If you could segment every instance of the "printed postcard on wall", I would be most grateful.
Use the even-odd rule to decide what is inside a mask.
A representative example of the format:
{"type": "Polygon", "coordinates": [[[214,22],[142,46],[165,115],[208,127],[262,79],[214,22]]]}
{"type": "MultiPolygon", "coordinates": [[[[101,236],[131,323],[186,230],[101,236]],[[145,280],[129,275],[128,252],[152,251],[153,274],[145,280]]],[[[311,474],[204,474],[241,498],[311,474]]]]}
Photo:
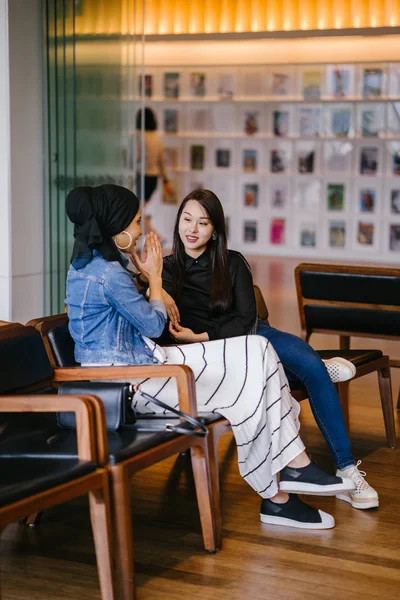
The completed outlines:
{"type": "Polygon", "coordinates": [[[375,213],[376,199],[376,189],[368,187],[370,188],[361,188],[359,191],[359,206],[360,212],[371,213],[375,213]]]}
{"type": "Polygon", "coordinates": [[[206,96],[206,74],[203,72],[192,72],[189,76],[189,92],[192,97],[202,97],[206,96]]]}
{"type": "Polygon", "coordinates": [[[230,168],[231,164],[231,151],[230,149],[222,148],[217,148],[215,152],[215,164],[217,168],[230,168]]]}
{"type": "Polygon", "coordinates": [[[276,245],[285,245],[285,232],[286,220],[283,218],[274,218],[271,220],[270,231],[270,243],[276,245]]]}
{"type": "Polygon", "coordinates": [[[164,109],[164,131],[167,133],[177,133],[179,129],[178,124],[178,109],[164,109]]]}
{"type": "Polygon", "coordinates": [[[351,71],[350,67],[335,65],[330,71],[330,81],[328,82],[330,95],[336,98],[343,98],[351,96],[351,71]]]}
{"type": "Polygon", "coordinates": [[[280,137],[286,137],[289,135],[290,119],[290,115],[288,111],[276,110],[273,113],[273,135],[280,137]]]}
{"type": "Polygon", "coordinates": [[[190,152],[191,159],[190,168],[193,170],[204,170],[205,152],[205,145],[192,145],[190,152]]]}
{"type": "Polygon", "coordinates": [[[322,81],[322,72],[319,70],[307,70],[303,72],[303,95],[304,99],[320,99],[321,95],[322,81]]]}
{"type": "Polygon", "coordinates": [[[400,214],[400,189],[391,189],[390,192],[390,208],[391,214],[400,214]]]}
{"type": "Polygon", "coordinates": [[[327,211],[342,211],[344,208],[344,200],[345,188],[344,184],[338,184],[328,183],[327,188],[327,211]]]}
{"type": "Polygon", "coordinates": [[[400,63],[391,63],[389,66],[389,74],[388,91],[388,95],[392,98],[400,98],[400,63]]]}
{"type": "Polygon", "coordinates": [[[244,133],[250,136],[256,134],[260,129],[260,113],[257,111],[244,112],[244,133]]]}
{"type": "Polygon", "coordinates": [[[270,187],[270,205],[272,209],[279,210],[285,210],[287,206],[288,202],[289,194],[289,183],[287,183],[280,181],[275,184],[273,182],[270,187]]]}
{"type": "Polygon", "coordinates": [[[300,246],[305,247],[310,247],[312,248],[316,246],[316,222],[309,222],[305,223],[300,223],[300,246]]]}
{"type": "Polygon", "coordinates": [[[271,74],[271,88],[270,92],[272,96],[290,96],[292,93],[292,88],[293,86],[291,73],[280,71],[274,68],[273,72],[271,74]]]}
{"type": "Polygon", "coordinates": [[[378,168],[378,147],[362,147],[360,154],[360,174],[369,175],[376,175],[378,168]]]}
{"type": "Polygon", "coordinates": [[[389,136],[400,136],[400,102],[389,102],[387,105],[387,132],[389,136]]]}
{"type": "Polygon", "coordinates": [[[360,122],[361,135],[364,137],[378,137],[381,133],[382,128],[383,130],[383,116],[378,106],[361,107],[361,115],[360,122]]]}
{"type": "Polygon", "coordinates": [[[301,107],[299,110],[299,132],[300,136],[305,137],[318,137],[320,134],[321,108],[311,108],[301,107]]]}
{"type": "Polygon", "coordinates": [[[363,79],[362,83],[363,87],[363,98],[378,98],[382,96],[383,76],[383,70],[380,68],[365,68],[363,71],[363,79]]]}
{"type": "Polygon", "coordinates": [[[351,131],[351,109],[347,108],[335,108],[337,107],[331,109],[330,113],[331,117],[331,129],[330,133],[335,137],[348,137],[351,131]]]}
{"type": "Polygon", "coordinates": [[[357,240],[360,245],[367,246],[372,246],[374,243],[374,239],[375,227],[374,223],[368,222],[359,221],[358,224],[357,236],[357,240]]]}
{"type": "Polygon", "coordinates": [[[176,72],[168,72],[164,74],[164,96],[167,98],[179,98],[180,92],[180,73],[176,72]]]}
{"type": "Polygon", "coordinates": [[[329,226],[328,224],[329,229],[328,233],[329,239],[329,246],[333,248],[344,248],[346,240],[346,222],[342,220],[333,220],[329,222],[329,226]]]}
{"type": "Polygon", "coordinates": [[[283,173],[287,170],[289,166],[289,162],[286,150],[281,148],[272,148],[270,154],[270,171],[273,173],[283,173]]]}
{"type": "Polygon", "coordinates": [[[245,207],[257,207],[259,203],[259,185],[256,183],[245,183],[243,186],[243,203],[245,207]]]}
{"type": "Polygon", "coordinates": [[[392,169],[392,174],[396,176],[400,176],[400,150],[394,150],[392,153],[391,161],[392,169]]]}
{"type": "Polygon", "coordinates": [[[400,252],[400,223],[395,223],[397,224],[390,224],[389,229],[389,250],[391,251],[400,252]]]}
{"type": "Polygon", "coordinates": [[[243,149],[243,170],[246,172],[256,172],[257,170],[257,150],[253,149],[243,149]]]}
{"type": "Polygon", "coordinates": [[[206,132],[211,131],[212,127],[212,117],[210,108],[200,108],[196,106],[189,106],[188,112],[189,130],[195,132],[206,132]]]}
{"type": "Polygon", "coordinates": [[[310,174],[314,172],[315,162],[315,150],[297,150],[297,155],[298,173],[303,174],[310,174]]]}
{"type": "Polygon", "coordinates": [[[178,203],[178,184],[176,180],[169,179],[169,186],[163,186],[162,201],[165,204],[172,204],[174,205],[178,203]]]}
{"type": "Polygon", "coordinates": [[[232,100],[235,94],[235,77],[234,73],[230,72],[222,72],[218,74],[217,83],[217,95],[220,100],[232,100]]]}
{"type": "Polygon", "coordinates": [[[138,76],[138,83],[139,95],[143,95],[147,98],[151,98],[153,94],[153,76],[150,74],[145,74],[144,77],[144,86],[143,83],[143,76],[141,75],[138,76]]]}
{"type": "Polygon", "coordinates": [[[257,233],[258,225],[257,221],[244,221],[243,230],[243,236],[244,242],[255,243],[257,240],[257,233]]]}

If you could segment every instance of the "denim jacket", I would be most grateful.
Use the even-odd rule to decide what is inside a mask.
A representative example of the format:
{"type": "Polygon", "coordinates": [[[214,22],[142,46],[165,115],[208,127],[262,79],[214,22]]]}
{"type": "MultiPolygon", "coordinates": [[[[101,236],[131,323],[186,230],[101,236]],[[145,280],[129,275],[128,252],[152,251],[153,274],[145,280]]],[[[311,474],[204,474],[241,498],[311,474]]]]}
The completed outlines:
{"type": "MultiPolygon", "coordinates": [[[[137,289],[130,272],[119,263],[106,261],[101,254],[95,251],[92,261],[77,271],[71,264],[67,278],[66,298],[65,302],[68,306],[69,326],[70,333],[75,342],[75,360],[80,363],[107,363],[138,364],[159,363],[142,337],[158,337],[162,334],[167,319],[167,315],[164,304],[159,301],[147,301],[137,289]]],[[[129,263],[123,257],[124,265],[129,263]]]]}

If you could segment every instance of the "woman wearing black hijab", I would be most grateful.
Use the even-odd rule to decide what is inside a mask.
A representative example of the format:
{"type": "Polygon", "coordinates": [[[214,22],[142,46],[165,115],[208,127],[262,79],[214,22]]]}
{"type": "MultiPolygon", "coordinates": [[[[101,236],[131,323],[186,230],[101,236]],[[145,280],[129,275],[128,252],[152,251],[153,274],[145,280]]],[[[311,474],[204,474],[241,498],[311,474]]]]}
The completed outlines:
{"type": "MultiPolygon", "coordinates": [[[[291,396],[283,369],[270,343],[261,336],[247,336],[161,348],[149,338],[160,336],[168,319],[162,299],[162,255],[160,243],[152,233],[147,236],[143,262],[133,252],[135,244],[141,233],[139,200],[131,191],[112,185],[105,185],[94,188],[84,187],[75,189],[68,195],[66,205],[68,216],[74,224],[75,243],[67,280],[67,299],[70,332],[75,342],[75,357],[83,366],[156,363],[186,364],[192,368],[195,377],[198,411],[216,412],[226,417],[231,423],[238,448],[240,473],[262,498],[260,518],[263,522],[310,529],[324,529],[334,527],[334,517],[305,504],[294,493],[331,495],[353,488],[352,481],[326,474],[309,460],[299,434],[299,405],[291,396]],[[140,294],[126,266],[128,261],[121,252],[130,254],[137,267],[148,278],[150,290],[149,302],[140,294]]],[[[137,381],[139,388],[134,397],[135,410],[144,414],[149,412],[143,392],[157,397],[168,405],[175,406],[177,397],[175,380],[151,379],[137,381]]]]}

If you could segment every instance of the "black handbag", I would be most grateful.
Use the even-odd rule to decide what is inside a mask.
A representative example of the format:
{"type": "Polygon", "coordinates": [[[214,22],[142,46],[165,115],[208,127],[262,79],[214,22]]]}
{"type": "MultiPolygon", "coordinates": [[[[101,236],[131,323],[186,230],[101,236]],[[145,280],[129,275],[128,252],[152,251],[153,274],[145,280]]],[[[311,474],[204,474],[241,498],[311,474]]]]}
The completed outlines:
{"type": "MultiPolygon", "coordinates": [[[[123,383],[107,382],[94,382],[85,381],[81,382],[70,382],[60,384],[58,394],[89,395],[95,395],[102,401],[105,409],[106,425],[108,431],[115,431],[121,428],[145,432],[159,431],[170,432],[203,437],[208,435],[208,429],[203,423],[187,414],[166,404],[153,396],[141,391],[143,397],[184,420],[176,424],[167,423],[142,426],[132,406],[133,395],[138,388],[127,382],[123,383]]],[[[70,412],[61,412],[57,414],[59,426],[63,428],[76,429],[75,414],[70,412]]]]}

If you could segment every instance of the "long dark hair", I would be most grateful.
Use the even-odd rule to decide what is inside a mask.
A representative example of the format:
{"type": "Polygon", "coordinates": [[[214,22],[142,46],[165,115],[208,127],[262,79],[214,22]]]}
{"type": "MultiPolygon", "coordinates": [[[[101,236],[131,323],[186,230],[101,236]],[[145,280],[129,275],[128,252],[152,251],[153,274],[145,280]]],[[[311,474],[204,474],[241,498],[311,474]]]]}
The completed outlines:
{"type": "Polygon", "coordinates": [[[173,251],[174,262],[173,267],[173,297],[178,297],[182,289],[184,280],[185,248],[179,234],[179,224],[182,212],[188,201],[195,200],[204,208],[214,228],[214,233],[207,246],[210,258],[210,310],[214,313],[223,313],[229,308],[232,302],[232,283],[229,271],[229,256],[227,246],[226,228],[223,208],[219,199],[211,190],[199,189],[191,192],[183,200],[179,208],[174,228],[173,251]]]}
{"type": "MultiPolygon", "coordinates": [[[[157,130],[157,122],[155,114],[151,108],[145,106],[144,111],[144,131],[153,131],[157,130]]],[[[141,108],[137,113],[136,118],[136,130],[140,130],[142,128],[143,112],[141,108]]]]}

